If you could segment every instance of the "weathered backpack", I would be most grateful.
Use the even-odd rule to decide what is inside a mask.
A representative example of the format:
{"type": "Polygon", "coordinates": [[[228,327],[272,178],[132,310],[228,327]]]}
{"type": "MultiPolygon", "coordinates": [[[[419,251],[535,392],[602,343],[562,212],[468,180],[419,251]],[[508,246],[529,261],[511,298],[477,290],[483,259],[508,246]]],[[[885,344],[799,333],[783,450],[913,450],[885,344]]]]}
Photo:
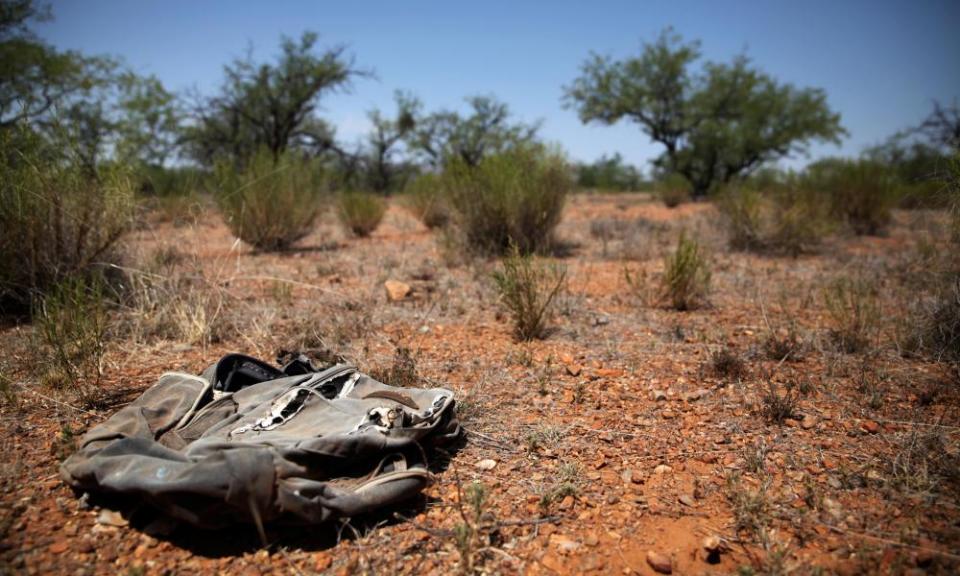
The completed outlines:
{"type": "Polygon", "coordinates": [[[235,354],[224,357],[199,376],[180,373],[165,373],[153,387],[83,437],[79,450],[63,463],[60,475],[76,490],[102,494],[121,494],[145,500],[171,516],[202,527],[219,527],[232,522],[295,522],[320,523],[332,518],[355,516],[404,500],[420,492],[430,480],[426,459],[431,447],[457,438],[460,434],[452,393],[444,388],[414,389],[391,387],[359,372],[354,366],[340,364],[319,372],[302,357],[279,369],[251,357],[235,354]]]}

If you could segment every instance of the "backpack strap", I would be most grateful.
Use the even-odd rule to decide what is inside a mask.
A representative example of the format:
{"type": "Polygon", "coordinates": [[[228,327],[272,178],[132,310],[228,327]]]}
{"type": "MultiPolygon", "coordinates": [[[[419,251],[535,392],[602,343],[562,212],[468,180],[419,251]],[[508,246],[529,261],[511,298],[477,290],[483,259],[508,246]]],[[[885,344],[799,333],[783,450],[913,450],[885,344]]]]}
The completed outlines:
{"type": "Polygon", "coordinates": [[[221,392],[235,392],[253,384],[257,384],[285,376],[284,372],[269,364],[258,359],[241,354],[230,354],[223,357],[215,366],[213,381],[214,390],[221,392]]]}

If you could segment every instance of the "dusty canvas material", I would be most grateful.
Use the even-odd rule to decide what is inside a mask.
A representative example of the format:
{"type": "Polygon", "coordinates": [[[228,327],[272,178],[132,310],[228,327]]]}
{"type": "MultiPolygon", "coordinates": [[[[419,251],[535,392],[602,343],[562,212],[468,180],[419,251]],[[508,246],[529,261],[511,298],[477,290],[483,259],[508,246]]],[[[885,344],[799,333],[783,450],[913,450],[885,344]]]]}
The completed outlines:
{"type": "Polygon", "coordinates": [[[355,516],[408,498],[420,492],[429,482],[426,458],[430,448],[460,436],[453,395],[449,390],[396,388],[377,381],[347,364],[316,372],[303,363],[280,370],[253,358],[231,354],[198,376],[168,372],[142,396],[84,435],[79,450],[63,463],[60,474],[67,483],[81,491],[122,494],[141,498],[170,515],[199,526],[218,527],[235,521],[320,523],[334,517],[355,516]]]}

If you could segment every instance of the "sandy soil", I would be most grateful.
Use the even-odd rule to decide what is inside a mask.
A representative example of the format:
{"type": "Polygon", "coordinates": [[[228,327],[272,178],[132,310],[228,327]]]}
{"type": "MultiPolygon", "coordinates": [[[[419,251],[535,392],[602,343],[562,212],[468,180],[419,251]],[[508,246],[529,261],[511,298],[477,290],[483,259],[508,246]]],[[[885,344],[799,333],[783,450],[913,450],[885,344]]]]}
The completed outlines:
{"type": "Polygon", "coordinates": [[[6,327],[0,335],[7,370],[18,382],[19,405],[2,407],[2,486],[0,571],[34,574],[308,574],[393,573],[446,574],[470,567],[485,573],[654,574],[650,553],[668,559],[675,574],[716,574],[748,569],[767,573],[952,573],[960,567],[959,478],[931,462],[956,462],[960,418],[956,387],[942,366],[897,354],[903,285],[898,279],[920,236],[936,229],[934,216],[902,212],[888,238],[832,238],[820,254],[793,259],[730,252],[709,204],[691,204],[670,210],[639,195],[575,196],[559,229],[569,281],[547,340],[518,344],[488,275],[495,262],[458,262],[439,234],[426,230],[395,201],[382,227],[369,239],[350,239],[327,218],[296,252],[257,255],[238,242],[210,211],[202,222],[180,227],[154,220],[128,241],[138,263],[169,255],[169,274],[201,275],[208,307],[197,339],[150,336],[131,319],[109,349],[104,385],[113,405],[91,411],[77,407],[68,394],[37,385],[29,369],[36,361],[27,326],[6,327]],[[330,349],[373,371],[391,367],[398,347],[410,349],[420,381],[445,385],[457,392],[468,439],[443,465],[423,498],[403,509],[330,527],[268,530],[269,548],[263,548],[253,526],[209,533],[158,521],[150,510],[116,502],[120,515],[78,499],[59,479],[57,467],[78,436],[172,369],[198,372],[229,350],[273,359],[280,348],[330,349]],[[822,292],[830,278],[864,270],[881,279],[884,316],[874,345],[865,353],[843,354],[832,346],[822,292]],[[709,305],[691,312],[670,311],[655,298],[664,255],[683,227],[698,234],[710,251],[714,275],[709,305]],[[772,381],[781,392],[790,383],[797,402],[793,417],[780,424],[765,418],[763,395],[772,381]],[[764,351],[770,334],[784,339],[790,327],[800,340],[794,359],[779,363],[764,351]],[[710,355],[726,347],[745,361],[740,377],[714,373],[710,355]],[[460,504],[460,494],[476,480],[488,489],[478,522],[460,504]],[[383,284],[390,278],[410,284],[413,294],[399,302],[388,302],[383,284]],[[453,532],[466,516],[478,532],[471,546],[459,546],[453,532]],[[592,228],[607,218],[628,223],[604,242],[592,228]],[[934,455],[922,450],[934,432],[940,440],[934,455]]]}

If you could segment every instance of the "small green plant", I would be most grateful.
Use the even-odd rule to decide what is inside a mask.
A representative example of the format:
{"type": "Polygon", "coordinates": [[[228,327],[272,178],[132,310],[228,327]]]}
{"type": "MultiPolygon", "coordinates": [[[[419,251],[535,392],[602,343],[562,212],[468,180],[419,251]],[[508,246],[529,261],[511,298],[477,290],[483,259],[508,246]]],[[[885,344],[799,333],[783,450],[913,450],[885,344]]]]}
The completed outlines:
{"type": "Polygon", "coordinates": [[[491,542],[492,532],[497,528],[492,513],[488,511],[488,502],[489,492],[486,486],[479,482],[472,482],[465,490],[461,489],[458,478],[458,489],[459,497],[456,504],[461,520],[453,529],[453,538],[460,557],[459,568],[460,573],[466,575],[475,574],[486,559],[486,554],[491,542]]]}
{"type": "Polygon", "coordinates": [[[553,482],[541,492],[540,496],[539,505],[541,516],[545,517],[549,515],[554,504],[559,502],[568,497],[575,498],[580,491],[582,483],[582,474],[579,466],[575,463],[565,463],[560,465],[555,475],[553,482]]]}
{"type": "Polygon", "coordinates": [[[409,206],[415,216],[426,226],[431,229],[445,227],[450,219],[450,208],[443,189],[443,184],[439,175],[430,173],[425,173],[410,181],[405,188],[409,206]]]}
{"type": "Polygon", "coordinates": [[[386,205],[383,199],[371,193],[350,191],[339,194],[338,203],[338,216],[343,226],[355,236],[363,238],[369,236],[380,225],[386,212],[386,205]]]}
{"type": "Polygon", "coordinates": [[[503,259],[499,270],[495,271],[493,277],[499,293],[501,301],[510,313],[514,322],[514,333],[518,339],[525,341],[544,337],[555,299],[564,286],[566,277],[566,268],[560,265],[543,262],[531,255],[522,253],[515,246],[511,253],[503,259]]]}
{"type": "Polygon", "coordinates": [[[217,201],[224,218],[234,235],[259,250],[268,251],[283,251],[310,233],[319,210],[319,199],[326,187],[323,172],[316,162],[299,156],[291,152],[276,158],[268,150],[261,150],[239,168],[223,161],[216,166],[217,201]]]}
{"type": "Polygon", "coordinates": [[[839,277],[829,284],[824,291],[826,307],[834,323],[831,333],[832,338],[842,351],[848,353],[857,353],[866,350],[874,340],[881,320],[881,313],[877,296],[875,282],[859,274],[855,277],[839,277]]]}
{"type": "Polygon", "coordinates": [[[567,195],[573,186],[566,163],[560,155],[549,152],[542,146],[522,145],[500,153],[487,156],[475,168],[459,160],[450,161],[443,175],[444,189],[454,212],[458,231],[462,237],[462,245],[469,250],[489,254],[503,254],[515,247],[524,254],[545,250],[552,244],[554,228],[559,223],[567,195]]]}
{"type": "Polygon", "coordinates": [[[665,259],[665,270],[662,283],[662,296],[670,301],[671,305],[674,309],[682,311],[695,309],[705,303],[709,292],[711,275],[710,269],[707,258],[698,241],[694,239],[688,239],[684,230],[680,236],[675,251],[665,259]]]}
{"type": "Polygon", "coordinates": [[[47,362],[42,364],[44,381],[56,388],[67,389],[73,392],[84,405],[94,406],[99,398],[99,387],[102,376],[108,323],[104,282],[98,276],[89,281],[77,277],[67,279],[52,288],[46,296],[38,300],[34,314],[35,326],[41,340],[42,348],[47,355],[47,362]]]}

